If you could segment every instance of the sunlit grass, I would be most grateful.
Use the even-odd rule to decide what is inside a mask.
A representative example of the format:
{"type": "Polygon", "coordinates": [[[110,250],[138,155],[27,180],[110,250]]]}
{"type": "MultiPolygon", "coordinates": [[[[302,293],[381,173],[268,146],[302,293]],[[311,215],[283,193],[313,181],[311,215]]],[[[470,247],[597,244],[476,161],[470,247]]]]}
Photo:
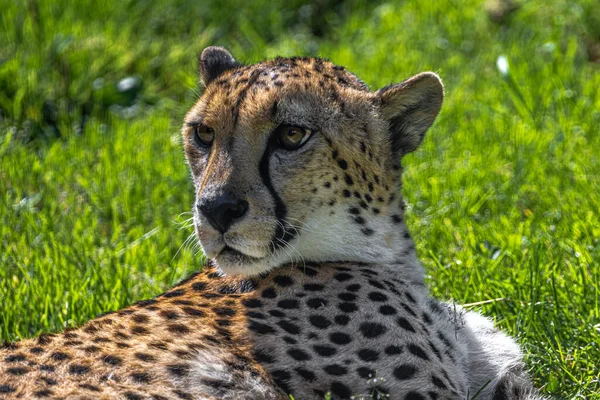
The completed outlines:
{"type": "Polygon", "coordinates": [[[600,68],[587,60],[586,44],[599,33],[596,24],[599,7],[592,1],[525,2],[502,26],[489,21],[481,1],[449,2],[428,1],[387,3],[369,7],[359,1],[343,22],[330,13],[331,24],[323,37],[316,37],[310,29],[281,20],[263,4],[234,18],[235,7],[217,8],[191,24],[191,16],[201,13],[189,2],[143,2],[141,9],[128,2],[110,7],[98,3],[93,16],[86,7],[69,7],[66,2],[39,2],[39,21],[19,2],[0,1],[3,7],[0,55],[0,251],[0,339],[13,340],[76,325],[99,314],[154,295],[201,266],[201,256],[183,242],[193,232],[184,224],[194,196],[177,133],[182,115],[197,95],[195,57],[206,44],[222,44],[246,62],[279,55],[319,54],[346,66],[375,89],[426,69],[438,72],[445,81],[446,98],[442,113],[419,151],[407,157],[404,194],[408,203],[408,219],[434,295],[475,306],[520,340],[535,381],[545,393],[567,398],[600,399],[598,364],[600,357],[600,137],[600,68]],[[98,92],[101,77],[107,90],[127,76],[139,76],[143,87],[130,104],[98,92]],[[143,18],[145,8],[157,6],[150,21],[143,18]],[[48,103],[56,107],[56,122],[49,118],[48,103]],[[163,15],[171,29],[166,29],[156,15],[163,15]]]}

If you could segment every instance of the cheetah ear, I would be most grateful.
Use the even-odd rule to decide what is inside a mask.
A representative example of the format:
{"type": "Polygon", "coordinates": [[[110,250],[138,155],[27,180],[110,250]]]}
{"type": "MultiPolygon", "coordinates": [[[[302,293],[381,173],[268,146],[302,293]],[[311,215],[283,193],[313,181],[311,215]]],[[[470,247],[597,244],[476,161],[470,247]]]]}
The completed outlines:
{"type": "Polygon", "coordinates": [[[234,58],[225,48],[212,46],[204,49],[199,58],[199,64],[200,76],[202,83],[205,87],[212,81],[226,71],[236,68],[241,65],[234,58]]]}
{"type": "Polygon", "coordinates": [[[389,121],[390,139],[393,152],[401,156],[417,149],[421,142],[427,129],[431,126],[439,112],[442,104],[444,93],[443,85],[439,76],[431,72],[425,72],[414,76],[402,82],[388,86],[376,92],[381,104],[381,113],[384,118],[389,121]]]}

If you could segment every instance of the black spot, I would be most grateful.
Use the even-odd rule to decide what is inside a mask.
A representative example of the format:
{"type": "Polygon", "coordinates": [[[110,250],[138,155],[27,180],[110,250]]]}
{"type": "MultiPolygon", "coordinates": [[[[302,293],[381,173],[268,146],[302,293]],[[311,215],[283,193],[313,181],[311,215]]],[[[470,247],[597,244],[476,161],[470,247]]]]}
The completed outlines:
{"type": "MultiPolygon", "coordinates": [[[[46,345],[52,342],[54,335],[48,334],[41,334],[37,339],[37,344],[42,345],[46,345]]],[[[8,346],[12,344],[6,344],[8,346]]]]}
{"type": "Polygon", "coordinates": [[[296,348],[292,348],[287,350],[287,354],[291,356],[293,358],[298,361],[304,361],[309,360],[312,358],[311,357],[308,353],[303,350],[296,348]]]}
{"type": "Polygon", "coordinates": [[[354,183],[352,178],[349,174],[345,174],[345,180],[346,184],[351,185],[355,184],[354,183]]]}
{"type": "Polygon", "coordinates": [[[410,352],[414,355],[420,358],[425,360],[429,360],[429,358],[423,349],[419,346],[415,344],[409,344],[407,347],[410,352]]]}
{"type": "Polygon", "coordinates": [[[345,189],[343,191],[343,196],[347,198],[351,197],[351,192],[349,190],[345,189]]]}
{"type": "Polygon", "coordinates": [[[309,308],[316,309],[326,306],[327,306],[328,302],[328,301],[322,298],[321,298],[315,297],[317,298],[312,298],[307,300],[306,303],[309,308]]]}
{"type": "Polygon", "coordinates": [[[402,222],[402,217],[399,215],[394,214],[394,215],[391,216],[393,223],[398,224],[402,222]]]}
{"type": "Polygon", "coordinates": [[[405,292],[406,297],[411,303],[416,304],[416,301],[412,295],[407,291],[408,292],[405,292]]]}
{"type": "Polygon", "coordinates": [[[349,343],[353,340],[352,339],[349,335],[341,332],[334,332],[329,335],[329,337],[330,341],[335,344],[344,345],[349,343]]]}
{"type": "Polygon", "coordinates": [[[356,303],[350,302],[343,302],[338,305],[338,308],[342,311],[346,313],[351,313],[358,310],[358,305],[357,307],[356,303]]]}
{"type": "Polygon", "coordinates": [[[6,357],[5,357],[4,361],[8,363],[24,361],[28,360],[24,354],[14,354],[6,357]]]}
{"type": "Polygon", "coordinates": [[[180,324],[168,324],[166,328],[169,332],[179,334],[186,334],[190,332],[190,330],[186,325],[180,324]]]}
{"type": "Polygon", "coordinates": [[[182,308],[182,309],[184,313],[190,316],[197,317],[202,317],[206,316],[205,312],[196,308],[195,308],[187,306],[185,307],[182,308]]]}
{"type": "Polygon", "coordinates": [[[492,400],[508,400],[509,398],[509,391],[508,389],[505,381],[500,381],[496,386],[493,393],[492,400]]]}
{"type": "Polygon", "coordinates": [[[196,282],[191,285],[191,286],[193,290],[198,291],[202,291],[206,290],[207,286],[208,286],[207,283],[203,282],[196,282]]]}
{"type": "Polygon", "coordinates": [[[140,395],[130,391],[126,392],[125,391],[124,395],[127,400],[143,400],[143,397],[140,395]]]}
{"type": "Polygon", "coordinates": [[[170,310],[161,310],[159,313],[161,316],[169,320],[174,320],[179,318],[179,314],[177,312],[170,310]]]}
{"type": "Polygon", "coordinates": [[[407,394],[404,399],[407,400],[426,400],[426,398],[424,396],[417,392],[412,391],[408,393],[407,394]]]}
{"type": "Polygon", "coordinates": [[[100,388],[94,385],[88,384],[79,384],[78,387],[80,387],[80,388],[96,392],[100,392],[101,390],[100,388]]]}
{"type": "Polygon", "coordinates": [[[412,309],[411,307],[404,303],[401,303],[402,308],[408,313],[414,317],[417,317],[416,313],[412,309]]]}
{"type": "Polygon", "coordinates": [[[388,329],[383,325],[378,323],[372,322],[363,322],[359,327],[362,334],[365,338],[374,338],[379,336],[385,333],[388,329]]]}
{"type": "Polygon", "coordinates": [[[285,313],[282,312],[278,310],[269,310],[269,314],[272,316],[279,318],[285,317],[285,313]]]}
{"type": "Polygon", "coordinates": [[[384,350],[387,355],[394,355],[401,354],[402,352],[402,347],[392,345],[385,347],[385,350],[384,350]]]}
{"type": "Polygon", "coordinates": [[[365,361],[370,362],[378,360],[379,356],[379,352],[376,351],[371,349],[360,349],[357,354],[361,360],[365,361]]]}
{"type": "Polygon", "coordinates": [[[337,295],[340,300],[347,301],[352,301],[356,300],[357,296],[357,295],[348,292],[344,292],[337,295]]]}
{"type": "Polygon", "coordinates": [[[55,370],[55,367],[51,365],[40,365],[40,367],[39,367],[41,371],[52,372],[56,371],[55,370]]]}
{"type": "Polygon", "coordinates": [[[221,317],[232,317],[236,315],[236,310],[232,308],[224,307],[216,307],[211,310],[215,313],[215,314],[221,317]]]}
{"type": "Polygon", "coordinates": [[[291,344],[297,344],[297,340],[293,338],[288,336],[284,336],[283,339],[286,343],[291,344]]]}
{"type": "MultiPolygon", "coordinates": [[[[441,362],[442,360],[441,354],[440,352],[434,344],[429,340],[428,341],[428,345],[430,349],[437,357],[441,362]]],[[[423,327],[424,329],[424,326],[423,327]]]]}
{"type": "Polygon", "coordinates": [[[323,186],[326,188],[330,188],[331,187],[331,183],[329,182],[325,182],[323,186]]]}
{"type": "MultiPolygon", "coordinates": [[[[179,300],[173,300],[173,304],[179,305],[190,306],[194,305],[194,303],[188,300],[177,299],[179,300]]],[[[212,296],[213,294],[208,293],[200,295],[205,298],[207,298],[207,295],[209,295],[208,297],[212,296]]]]}
{"type": "MultiPolygon", "coordinates": [[[[369,279],[368,282],[370,285],[376,288],[383,290],[385,290],[385,286],[376,280],[374,279],[369,279]]],[[[362,271],[365,272],[369,270],[367,270],[362,271]]]]}
{"type": "Polygon", "coordinates": [[[190,394],[186,392],[179,390],[174,390],[174,393],[180,398],[184,400],[193,400],[193,396],[190,394]]]}
{"type": "Polygon", "coordinates": [[[50,357],[54,360],[57,361],[63,361],[71,358],[68,354],[61,352],[53,352],[50,357]]]}
{"type": "Polygon", "coordinates": [[[285,299],[287,300],[282,300],[277,303],[278,307],[285,309],[295,309],[299,308],[299,304],[298,300],[292,299],[285,299]]]}
{"type": "Polygon", "coordinates": [[[380,292],[375,291],[368,293],[368,298],[373,301],[380,302],[387,301],[388,299],[388,297],[384,294],[380,292]]]}
{"type": "Polygon", "coordinates": [[[266,351],[258,350],[254,352],[254,358],[260,363],[270,363],[268,364],[275,362],[275,359],[273,355],[266,351]]]}
{"type": "Polygon", "coordinates": [[[167,371],[173,375],[173,376],[181,378],[188,374],[190,368],[188,364],[169,364],[171,365],[167,365],[167,371]]]}
{"type": "Polygon", "coordinates": [[[69,372],[72,374],[78,375],[82,375],[86,374],[90,371],[90,367],[84,365],[76,364],[72,364],[69,368],[69,372]]]}
{"type": "Polygon", "coordinates": [[[163,297],[168,298],[178,297],[184,294],[185,293],[184,290],[180,289],[179,289],[165,293],[163,296],[163,297]]]}
{"type": "Polygon", "coordinates": [[[321,315],[311,315],[309,318],[310,323],[314,326],[320,329],[325,329],[331,325],[332,323],[329,319],[321,315]]]}
{"type": "Polygon", "coordinates": [[[48,397],[54,394],[53,393],[51,390],[47,389],[44,389],[34,392],[34,394],[37,397],[48,397]]]}
{"type": "Polygon", "coordinates": [[[8,393],[12,393],[16,391],[15,390],[12,386],[6,385],[0,385],[0,393],[4,394],[8,393]]]}
{"type": "Polygon", "coordinates": [[[134,303],[135,306],[144,307],[146,307],[156,303],[158,301],[151,299],[147,299],[149,300],[141,300],[134,303]]]}
{"type": "Polygon", "coordinates": [[[365,224],[366,222],[364,218],[359,216],[355,216],[357,217],[354,217],[354,221],[358,224],[365,224]]]}
{"type": "Polygon", "coordinates": [[[29,350],[31,354],[40,354],[44,352],[44,349],[41,347],[34,347],[29,350]]]}
{"type": "Polygon", "coordinates": [[[316,378],[315,374],[309,370],[306,369],[301,367],[297,367],[299,368],[295,368],[296,373],[302,377],[305,381],[311,382],[315,380],[316,378]]]}
{"type": "Polygon", "coordinates": [[[347,374],[348,370],[344,367],[338,364],[331,364],[333,365],[328,365],[323,368],[323,369],[327,374],[335,376],[339,376],[347,374]]]}
{"type": "Polygon", "coordinates": [[[142,335],[149,334],[149,331],[145,328],[141,326],[137,325],[135,325],[131,327],[131,333],[134,334],[142,335]]]}
{"type": "Polygon", "coordinates": [[[333,347],[325,345],[314,345],[313,348],[316,353],[321,356],[328,357],[332,356],[332,355],[336,354],[337,350],[333,347]]]}
{"type": "Polygon", "coordinates": [[[416,374],[417,370],[413,365],[407,364],[402,364],[394,369],[394,377],[399,380],[405,380],[410,379],[416,374]]]}
{"type": "Polygon", "coordinates": [[[360,284],[351,284],[347,286],[346,289],[347,290],[351,292],[357,292],[359,291],[361,287],[360,284]]]}
{"type": "Polygon", "coordinates": [[[242,303],[245,307],[252,308],[258,308],[262,307],[262,303],[260,300],[256,299],[244,299],[242,302],[242,303]]]}
{"type": "Polygon", "coordinates": [[[271,372],[272,377],[276,384],[280,387],[287,393],[291,393],[290,387],[288,386],[288,382],[291,378],[291,374],[286,370],[276,370],[271,372]]]}
{"type": "Polygon", "coordinates": [[[415,330],[414,328],[406,318],[402,317],[398,317],[396,321],[399,326],[406,330],[411,332],[415,332],[415,330]]]}
{"type": "Polygon", "coordinates": [[[274,330],[271,326],[255,321],[250,321],[248,325],[248,328],[253,331],[259,334],[271,334],[276,333],[275,328],[274,330]]]}
{"type": "Polygon", "coordinates": [[[346,273],[339,273],[334,276],[334,277],[336,280],[341,282],[349,280],[353,278],[354,277],[350,274],[346,273]]]}
{"type": "Polygon", "coordinates": [[[423,319],[428,325],[432,325],[433,323],[432,319],[431,318],[428,313],[424,312],[423,315],[423,319]]]}
{"type": "Polygon", "coordinates": [[[117,366],[122,364],[122,360],[120,357],[112,355],[106,355],[102,357],[102,361],[106,364],[114,366],[117,366]]]}
{"type": "Polygon", "coordinates": [[[143,314],[137,314],[133,316],[132,319],[134,322],[143,324],[148,322],[149,320],[148,316],[143,314]]]}
{"type": "Polygon", "coordinates": [[[344,326],[348,324],[350,320],[350,318],[346,315],[340,314],[342,315],[336,315],[334,318],[335,323],[339,325],[343,325],[344,326]]]}
{"type": "Polygon", "coordinates": [[[337,161],[340,168],[344,170],[346,170],[348,168],[348,164],[347,163],[344,159],[341,159],[337,161]]]}
{"type": "Polygon", "coordinates": [[[383,305],[379,307],[379,312],[383,315],[393,315],[397,313],[397,310],[393,307],[389,305],[383,305]]]}
{"type": "Polygon", "coordinates": [[[299,326],[293,323],[286,320],[280,320],[277,324],[284,330],[289,333],[292,334],[299,334],[301,331],[299,326]]]}
{"type": "Polygon", "coordinates": [[[357,215],[360,214],[360,209],[356,207],[353,207],[349,209],[349,213],[353,215],[357,215]]]}
{"type": "Polygon", "coordinates": [[[151,382],[151,380],[150,375],[146,372],[135,372],[137,373],[132,373],[131,376],[132,380],[137,383],[142,383],[147,384],[151,382]]]}
{"type": "Polygon", "coordinates": [[[370,236],[376,232],[373,229],[369,228],[362,228],[360,231],[364,234],[362,235],[370,236]]]}
{"type": "Polygon", "coordinates": [[[137,359],[146,362],[151,362],[155,361],[155,357],[149,354],[140,352],[138,352],[134,353],[134,355],[137,359]]]}
{"type": "Polygon", "coordinates": [[[344,384],[338,381],[334,381],[333,383],[332,381],[330,388],[331,388],[331,392],[336,396],[342,399],[349,399],[352,393],[350,389],[344,384]]]}
{"type": "Polygon", "coordinates": [[[439,388],[442,389],[446,390],[447,388],[446,384],[438,377],[434,375],[432,377],[432,383],[439,388]]]}

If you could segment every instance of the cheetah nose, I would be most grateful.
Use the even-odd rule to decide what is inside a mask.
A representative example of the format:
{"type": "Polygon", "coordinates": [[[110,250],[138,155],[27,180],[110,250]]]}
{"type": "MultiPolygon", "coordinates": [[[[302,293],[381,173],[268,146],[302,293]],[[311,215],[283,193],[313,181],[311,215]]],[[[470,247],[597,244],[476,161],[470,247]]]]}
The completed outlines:
{"type": "Polygon", "coordinates": [[[222,234],[226,232],[234,222],[244,216],[248,209],[248,202],[245,200],[237,198],[236,196],[230,193],[223,193],[213,198],[207,199],[201,199],[197,204],[198,210],[206,217],[210,224],[222,234]]]}

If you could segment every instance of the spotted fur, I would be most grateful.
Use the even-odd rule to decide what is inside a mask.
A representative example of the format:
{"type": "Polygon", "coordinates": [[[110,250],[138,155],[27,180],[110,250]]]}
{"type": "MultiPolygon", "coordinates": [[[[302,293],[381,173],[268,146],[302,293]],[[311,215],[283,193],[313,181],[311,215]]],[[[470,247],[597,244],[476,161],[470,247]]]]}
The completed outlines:
{"type": "Polygon", "coordinates": [[[525,374],[518,345],[483,316],[429,297],[413,242],[405,224],[401,188],[402,156],[416,149],[440,110],[444,91],[437,74],[425,73],[374,92],[354,75],[325,60],[313,58],[280,58],[245,67],[222,48],[206,48],[199,60],[205,92],[185,117],[183,131],[186,155],[196,190],[195,229],[206,255],[213,259],[201,272],[155,298],[98,318],[77,329],[4,345],[0,352],[0,398],[238,399],[286,399],[290,393],[298,399],[321,399],[329,392],[334,399],[540,399],[525,374]],[[308,139],[295,150],[281,148],[278,136],[282,126],[296,126],[308,139]],[[197,139],[200,131],[209,139],[197,139]]]}

